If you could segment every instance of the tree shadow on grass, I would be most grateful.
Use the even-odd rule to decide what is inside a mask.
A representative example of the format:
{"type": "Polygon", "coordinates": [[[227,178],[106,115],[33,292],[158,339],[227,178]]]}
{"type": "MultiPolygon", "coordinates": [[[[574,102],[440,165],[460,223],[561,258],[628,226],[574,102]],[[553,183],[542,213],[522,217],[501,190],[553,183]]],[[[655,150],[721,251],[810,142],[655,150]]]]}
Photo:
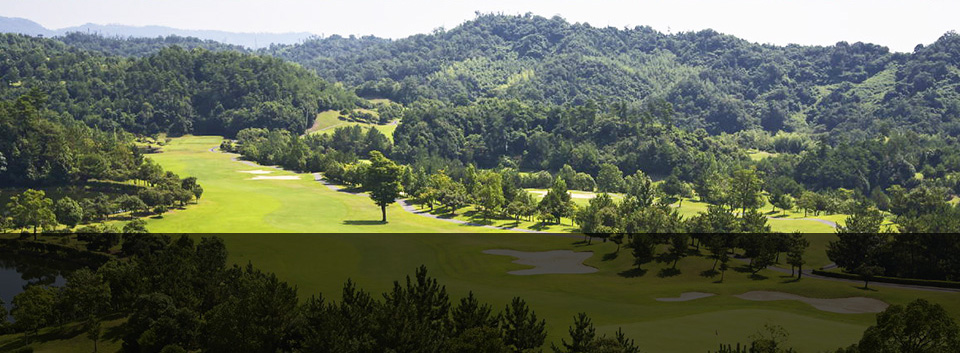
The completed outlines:
{"type": "Polygon", "coordinates": [[[713,278],[719,275],[721,273],[715,269],[707,269],[709,270],[702,271],[700,274],[701,277],[709,278],[713,278]]]}
{"type": "Polygon", "coordinates": [[[342,224],[349,225],[382,225],[387,223],[379,220],[345,220],[342,224]]]}
{"type": "MultiPolygon", "coordinates": [[[[30,344],[41,342],[47,342],[57,340],[67,340],[78,336],[84,333],[84,330],[78,325],[72,325],[61,328],[55,328],[35,335],[30,333],[29,340],[30,344]]],[[[0,351],[9,352],[24,347],[23,332],[17,333],[18,337],[4,345],[0,346],[0,351]]]]}
{"type": "Polygon", "coordinates": [[[760,280],[764,280],[768,279],[768,277],[757,273],[751,273],[749,277],[750,279],[758,281],[760,280]]]}
{"type": "MultiPolygon", "coordinates": [[[[117,325],[105,329],[101,338],[101,341],[105,341],[116,342],[122,339],[122,338],[125,333],[125,325],[117,325]]],[[[116,319],[121,317],[118,315],[110,316],[110,319],[116,319]]]]}
{"type": "Polygon", "coordinates": [[[879,290],[874,288],[866,287],[856,285],[852,286],[855,288],[863,291],[878,292],[879,290]]]}
{"type": "Polygon", "coordinates": [[[538,231],[542,231],[547,228],[547,224],[540,222],[541,223],[537,223],[531,226],[530,229],[538,231]]]}
{"type": "Polygon", "coordinates": [[[681,272],[679,269],[670,267],[672,268],[664,268],[659,271],[657,275],[658,277],[662,278],[673,277],[681,274],[681,272]]]}
{"type": "Polygon", "coordinates": [[[627,270],[619,272],[618,275],[622,277],[629,278],[643,277],[648,271],[647,269],[632,268],[632,269],[627,270]]]}
{"type": "Polygon", "coordinates": [[[612,252],[610,253],[604,254],[602,258],[602,261],[610,261],[614,260],[618,257],[619,253],[617,252],[612,252]]]}

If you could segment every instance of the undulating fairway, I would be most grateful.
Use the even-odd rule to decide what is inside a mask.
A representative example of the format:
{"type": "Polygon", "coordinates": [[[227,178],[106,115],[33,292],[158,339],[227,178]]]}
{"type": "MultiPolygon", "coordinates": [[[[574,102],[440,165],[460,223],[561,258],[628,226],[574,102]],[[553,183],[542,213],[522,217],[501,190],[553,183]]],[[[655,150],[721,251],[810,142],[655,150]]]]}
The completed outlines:
{"type": "Polygon", "coordinates": [[[166,169],[183,176],[196,176],[206,191],[198,204],[189,206],[188,210],[167,213],[163,218],[148,219],[148,229],[153,232],[180,232],[203,233],[256,232],[260,233],[281,232],[473,232],[496,231],[492,229],[464,226],[407,213],[395,204],[388,207],[388,224],[380,223],[380,209],[367,197],[333,191],[319,183],[309,174],[297,174],[272,168],[253,165],[233,160],[238,155],[210,152],[221,141],[221,137],[203,136],[176,139],[166,146],[163,153],[149,155],[166,169]],[[295,180],[254,178],[272,178],[282,176],[299,177],[295,180]],[[258,170],[271,172],[264,174],[248,173],[258,170]]]}
{"type": "MultiPolygon", "coordinates": [[[[582,311],[592,316],[601,333],[610,333],[621,326],[647,352],[701,352],[716,348],[718,343],[748,342],[748,337],[766,324],[781,324],[790,334],[789,344],[803,352],[827,351],[855,342],[875,318],[875,314],[840,314],[824,312],[797,301],[754,302],[732,297],[753,290],[780,291],[821,298],[869,297],[900,305],[920,296],[944,305],[953,317],[960,317],[960,294],[887,288],[871,291],[860,290],[856,284],[813,279],[795,282],[778,272],[761,270],[759,279],[731,268],[723,284],[700,274],[711,267],[713,262],[693,255],[679,262],[680,275],[663,277],[657,275],[671,264],[651,263],[646,273],[637,277],[628,249],[596,240],[587,246],[579,237],[533,234],[223,234],[233,262],[245,265],[248,261],[296,285],[302,298],[322,292],[327,298],[338,299],[343,282],[351,277],[361,287],[375,293],[388,290],[394,281],[412,273],[421,263],[446,286],[455,300],[471,291],[500,309],[514,296],[523,297],[548,324],[548,342],[557,342],[564,337],[575,313],[582,311]],[[506,272],[530,267],[511,263],[511,257],[482,254],[487,249],[534,251],[565,249],[595,253],[584,263],[600,271],[589,274],[515,276],[506,272]],[[693,291],[714,293],[718,295],[686,302],[661,302],[654,299],[693,291]]],[[[394,204],[388,210],[389,224],[379,224],[379,210],[368,198],[331,190],[304,173],[299,180],[249,180],[258,175],[239,171],[266,170],[270,176],[292,176],[296,174],[230,160],[236,155],[209,152],[221,139],[217,137],[188,137],[173,140],[162,154],[150,156],[179,175],[195,175],[206,190],[200,204],[150,221],[148,228],[154,232],[333,232],[480,232],[497,230],[456,224],[408,213],[394,204]]],[[[825,255],[811,256],[810,265],[823,265],[825,255]]],[[[829,237],[811,239],[821,250],[829,237]]]]}

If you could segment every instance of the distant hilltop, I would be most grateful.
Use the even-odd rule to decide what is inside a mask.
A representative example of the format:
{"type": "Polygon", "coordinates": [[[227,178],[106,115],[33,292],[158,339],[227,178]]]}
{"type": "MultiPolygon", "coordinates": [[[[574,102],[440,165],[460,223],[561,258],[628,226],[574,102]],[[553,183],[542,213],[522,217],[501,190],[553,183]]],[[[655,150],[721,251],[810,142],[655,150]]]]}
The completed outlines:
{"type": "Polygon", "coordinates": [[[157,37],[173,35],[185,37],[195,37],[200,39],[217,41],[223,43],[238,45],[253,49],[257,49],[267,47],[271,44],[295,44],[315,35],[307,32],[271,33],[247,33],[212,30],[187,30],[161,26],[133,26],[112,24],[108,25],[93,24],[89,23],[83,25],[52,30],[28,19],[4,17],[0,16],[0,32],[7,33],[18,33],[35,36],[41,35],[48,37],[63,35],[72,32],[95,33],[107,37],[157,37]]]}

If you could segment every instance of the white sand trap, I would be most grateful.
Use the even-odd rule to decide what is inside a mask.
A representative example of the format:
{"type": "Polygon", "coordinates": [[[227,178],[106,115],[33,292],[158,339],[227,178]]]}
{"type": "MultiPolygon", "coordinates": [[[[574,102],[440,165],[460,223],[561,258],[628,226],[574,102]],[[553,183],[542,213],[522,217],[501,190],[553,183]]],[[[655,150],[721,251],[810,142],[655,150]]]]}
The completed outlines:
{"type": "Polygon", "coordinates": [[[591,252],[575,252],[568,250],[559,250],[540,252],[526,252],[511,250],[499,249],[483,250],[484,254],[512,256],[518,258],[513,263],[534,266],[534,268],[514,271],[509,271],[508,274],[519,275],[554,274],[580,274],[597,272],[596,268],[590,267],[582,264],[582,262],[594,254],[591,252]]]}
{"type": "Polygon", "coordinates": [[[250,179],[251,180],[299,180],[301,176],[257,176],[250,179]]]}
{"type": "Polygon", "coordinates": [[[669,298],[655,298],[655,300],[663,302],[682,302],[714,296],[717,295],[713,293],[697,292],[682,292],[679,297],[669,298]]]}
{"type": "Polygon", "coordinates": [[[886,309],[889,305],[882,301],[876,299],[861,297],[840,298],[832,299],[811,298],[788,293],[769,291],[753,291],[735,296],[744,300],[760,301],[795,300],[803,302],[808,304],[819,310],[828,312],[849,314],[870,313],[879,313],[886,309]]]}
{"type": "Polygon", "coordinates": [[[245,171],[237,171],[241,173],[256,174],[267,174],[272,173],[272,171],[258,170],[249,170],[245,171]]]}

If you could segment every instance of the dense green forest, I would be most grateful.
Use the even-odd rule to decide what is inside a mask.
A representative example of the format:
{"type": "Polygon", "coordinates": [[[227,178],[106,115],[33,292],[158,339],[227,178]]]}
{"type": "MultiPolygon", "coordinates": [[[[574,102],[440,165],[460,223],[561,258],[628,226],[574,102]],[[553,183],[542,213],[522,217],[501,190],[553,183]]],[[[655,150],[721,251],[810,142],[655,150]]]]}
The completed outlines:
{"type": "MultiPolygon", "coordinates": [[[[359,100],[354,94],[319,78],[313,73],[278,59],[226,51],[215,52],[199,48],[185,50],[178,46],[167,47],[141,58],[123,58],[70,47],[57,40],[40,39],[19,35],[1,35],[0,75],[6,83],[0,87],[0,97],[11,99],[31,89],[39,89],[49,96],[48,104],[50,109],[105,131],[120,129],[139,134],[167,133],[173,135],[192,133],[232,135],[246,127],[280,128],[293,131],[303,131],[311,124],[318,111],[353,107],[359,100]]],[[[133,40],[124,43],[134,50],[145,45],[143,41],[133,40]]]]}
{"type": "Polygon", "coordinates": [[[66,44],[77,48],[109,54],[123,56],[141,57],[156,53],[165,47],[178,46],[187,50],[198,48],[214,51],[225,51],[248,52],[249,50],[242,46],[226,44],[210,40],[203,40],[192,37],[183,37],[175,35],[154,38],[132,37],[127,38],[121,37],[109,37],[93,34],[87,34],[79,32],[72,32],[56,38],[66,44]]]}
{"type": "Polygon", "coordinates": [[[585,23],[572,24],[559,17],[481,15],[453,29],[396,40],[331,36],[295,45],[275,46],[263,51],[305,65],[327,79],[357,86],[358,94],[410,103],[424,97],[462,104],[490,97],[580,105],[602,96],[629,102],[663,99],[673,104],[678,114],[676,123],[714,133],[752,129],[823,132],[842,127],[845,134],[857,129],[873,133],[891,125],[928,133],[945,132],[956,134],[960,115],[958,58],[960,54],[960,37],[950,32],[929,46],[918,46],[913,54],[896,54],[879,45],[841,42],[829,47],[760,45],[710,30],[672,34],[660,33],[648,27],[624,28],[597,28],[585,23]]]}

